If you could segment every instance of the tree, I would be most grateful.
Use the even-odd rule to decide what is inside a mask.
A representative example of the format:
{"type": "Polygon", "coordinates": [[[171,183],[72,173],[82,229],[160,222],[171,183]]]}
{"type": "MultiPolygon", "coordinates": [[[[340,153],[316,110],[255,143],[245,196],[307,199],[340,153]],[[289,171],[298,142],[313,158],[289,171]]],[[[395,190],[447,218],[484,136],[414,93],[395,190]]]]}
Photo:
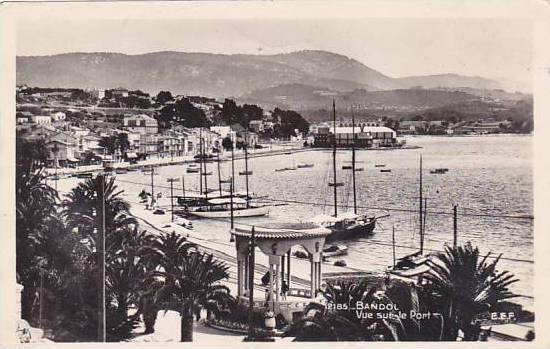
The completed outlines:
{"type": "Polygon", "coordinates": [[[55,206],[58,199],[58,194],[53,188],[46,184],[46,176],[44,167],[48,152],[43,141],[27,141],[18,139],[16,146],[16,249],[16,265],[17,279],[24,287],[22,302],[22,318],[32,321],[32,308],[33,298],[38,286],[40,268],[39,264],[44,268],[56,251],[46,247],[57,244],[49,244],[54,234],[59,231],[60,223],[56,214],[55,206]]]}
{"type": "Polygon", "coordinates": [[[203,110],[196,107],[186,98],[184,98],[179,100],[174,104],[164,106],[161,110],[160,114],[157,118],[162,128],[168,128],[172,125],[180,125],[191,128],[198,127],[209,127],[211,122],[207,119],[203,110]]]}
{"type": "Polygon", "coordinates": [[[128,138],[128,133],[123,132],[113,135],[100,138],[99,145],[105,148],[109,154],[114,154],[118,150],[120,154],[124,154],[128,148],[129,150],[130,144],[128,138]]]}
{"type": "Polygon", "coordinates": [[[129,307],[140,308],[142,295],[147,292],[149,285],[145,284],[148,274],[154,270],[157,265],[153,263],[152,236],[143,231],[139,232],[137,228],[123,236],[120,250],[111,252],[106,269],[106,291],[108,297],[107,302],[110,306],[111,314],[108,313],[108,322],[114,324],[107,329],[109,333],[112,337],[123,339],[128,337],[132,329],[136,327],[137,322],[140,312],[130,317],[128,315],[129,307]]]}
{"type": "Polygon", "coordinates": [[[399,280],[386,280],[384,287],[377,282],[369,287],[369,281],[365,279],[360,281],[341,280],[328,283],[326,289],[321,291],[326,301],[326,306],[319,303],[310,303],[304,311],[305,317],[292,325],[284,336],[295,336],[297,341],[361,341],[384,340],[390,341],[405,340],[439,340],[441,319],[432,318],[427,320],[419,320],[409,317],[410,311],[421,312],[425,310],[420,303],[416,287],[399,280]],[[364,313],[370,313],[373,317],[363,317],[357,309],[359,303],[370,306],[383,304],[387,309],[378,309],[370,308],[364,313]],[[401,312],[407,314],[406,318],[400,317],[401,312]]]}
{"type": "Polygon", "coordinates": [[[63,214],[66,220],[69,229],[77,231],[81,237],[89,239],[93,246],[95,246],[96,234],[93,229],[97,227],[96,216],[102,207],[101,203],[98,199],[98,194],[102,189],[104,190],[106,238],[106,243],[107,249],[116,251],[117,248],[122,246],[122,242],[126,233],[137,225],[136,219],[129,214],[130,206],[127,201],[120,197],[123,191],[118,191],[113,177],[98,176],[80,183],[67,194],[67,198],[63,202],[64,209],[63,214]]]}
{"type": "Polygon", "coordinates": [[[243,126],[243,127],[248,128],[251,120],[262,120],[263,116],[263,109],[260,107],[256,105],[244,104],[241,108],[241,119],[237,121],[243,126]]]}
{"type": "Polygon", "coordinates": [[[226,150],[231,150],[233,147],[233,143],[230,137],[228,136],[222,139],[222,147],[226,150]]]}
{"type": "Polygon", "coordinates": [[[463,331],[465,340],[477,340],[475,335],[476,329],[473,322],[478,314],[488,311],[499,302],[516,296],[507,288],[513,283],[517,281],[508,271],[497,271],[496,267],[501,255],[490,262],[490,253],[480,258],[479,250],[469,243],[464,246],[454,248],[447,246],[444,252],[438,254],[436,261],[430,263],[431,268],[426,278],[430,286],[429,291],[445,318],[444,340],[456,340],[459,330],[463,331]]]}
{"type": "Polygon", "coordinates": [[[156,98],[156,102],[161,104],[165,104],[165,103],[173,100],[174,99],[170,91],[161,91],[157,94],[156,98]]]}
{"type": "Polygon", "coordinates": [[[290,110],[282,110],[276,107],[273,112],[272,117],[276,120],[278,120],[279,125],[274,131],[279,137],[283,137],[287,138],[293,136],[297,136],[296,130],[305,135],[309,130],[309,123],[298,113],[294,111],[290,110]]]}
{"type": "Polygon", "coordinates": [[[155,302],[162,308],[168,310],[178,310],[181,317],[181,342],[192,342],[193,334],[193,315],[201,309],[213,311],[228,307],[233,300],[229,293],[229,289],[218,282],[228,278],[228,266],[223,262],[214,259],[212,255],[198,251],[184,239],[172,233],[161,238],[158,243],[158,254],[160,258],[162,269],[153,273],[153,277],[162,279],[162,285],[155,294],[155,302]]]}
{"type": "Polygon", "coordinates": [[[241,108],[236,104],[234,100],[230,99],[225,99],[222,107],[221,116],[222,120],[228,125],[236,123],[240,123],[242,112],[241,108]]]}
{"type": "Polygon", "coordinates": [[[368,282],[365,280],[359,282],[341,281],[329,282],[326,289],[321,291],[326,300],[326,304],[340,305],[346,308],[327,307],[316,303],[310,303],[304,311],[306,317],[292,325],[285,335],[295,336],[297,341],[360,341],[373,340],[375,335],[379,330],[376,324],[377,319],[364,319],[357,316],[355,309],[359,301],[365,304],[370,304],[382,301],[376,297],[376,287],[369,287],[368,282]]]}

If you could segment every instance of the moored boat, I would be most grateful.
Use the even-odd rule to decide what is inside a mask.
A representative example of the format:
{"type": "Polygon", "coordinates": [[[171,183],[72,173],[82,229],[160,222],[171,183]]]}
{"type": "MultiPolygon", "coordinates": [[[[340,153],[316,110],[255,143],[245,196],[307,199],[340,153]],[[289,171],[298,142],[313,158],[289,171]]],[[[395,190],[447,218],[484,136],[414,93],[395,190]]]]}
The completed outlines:
{"type": "Polygon", "coordinates": [[[323,257],[332,257],[337,256],[346,255],[348,251],[348,247],[345,245],[331,245],[323,248],[323,257]]]}
{"type": "Polygon", "coordinates": [[[326,237],[326,242],[334,241],[352,239],[368,236],[374,231],[376,224],[376,217],[371,217],[361,216],[350,212],[346,212],[336,217],[327,215],[319,215],[312,218],[310,222],[318,224],[332,231],[331,234],[326,237]]]}
{"type": "Polygon", "coordinates": [[[243,217],[252,217],[268,215],[270,208],[269,206],[250,204],[249,205],[248,200],[241,198],[236,198],[234,197],[232,201],[231,198],[220,198],[208,200],[206,204],[192,208],[188,213],[189,214],[197,217],[206,218],[229,218],[233,215],[234,218],[243,217]],[[233,206],[232,211],[234,212],[231,212],[231,206],[233,206]]]}
{"type": "Polygon", "coordinates": [[[186,172],[189,173],[198,173],[200,170],[200,168],[198,164],[189,164],[186,169],[186,172]]]}
{"type": "MultiPolygon", "coordinates": [[[[357,209],[355,163],[356,165],[355,150],[355,135],[352,136],[352,156],[350,169],[352,170],[353,198],[353,212],[338,213],[337,187],[345,185],[337,180],[336,145],[336,141],[333,142],[332,162],[333,174],[332,183],[328,183],[329,187],[333,187],[334,203],[334,214],[331,216],[323,214],[314,217],[309,221],[320,225],[330,230],[331,234],[326,237],[326,241],[331,241],[353,239],[368,236],[374,231],[377,219],[376,217],[369,217],[365,214],[358,214],[357,209]]],[[[335,104],[333,100],[333,118],[334,132],[336,132],[336,119],[335,104]]],[[[352,114],[352,129],[355,130],[355,120],[352,114]]]]}
{"type": "Polygon", "coordinates": [[[430,173],[433,174],[444,174],[448,172],[448,169],[446,168],[436,168],[438,169],[431,170],[430,173]]]}
{"type": "Polygon", "coordinates": [[[297,168],[310,168],[314,167],[314,164],[310,163],[302,163],[297,165],[297,168]]]}

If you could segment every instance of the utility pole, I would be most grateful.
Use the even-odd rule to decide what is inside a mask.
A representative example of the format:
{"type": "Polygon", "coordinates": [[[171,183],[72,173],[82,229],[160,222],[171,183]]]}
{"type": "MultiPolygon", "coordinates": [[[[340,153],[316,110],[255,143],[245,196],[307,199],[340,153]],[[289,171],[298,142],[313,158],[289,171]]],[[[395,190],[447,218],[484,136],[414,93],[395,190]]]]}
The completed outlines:
{"type": "Polygon", "coordinates": [[[202,128],[199,128],[199,161],[200,159],[199,166],[199,185],[200,195],[204,195],[202,186],[203,182],[203,160],[204,162],[203,156],[203,152],[202,133],[202,128]]]}
{"type": "Polygon", "coordinates": [[[152,202],[155,201],[156,201],[154,195],[154,168],[155,167],[151,166],[151,192],[152,202]]]}
{"type": "Polygon", "coordinates": [[[249,251],[248,255],[249,271],[248,275],[249,279],[248,281],[249,285],[249,302],[248,325],[248,337],[249,341],[253,341],[255,337],[254,317],[253,313],[254,293],[254,277],[255,255],[255,229],[253,225],[249,242],[249,251]]]}
{"type": "Polygon", "coordinates": [[[249,192],[249,182],[248,178],[249,174],[248,167],[248,133],[246,128],[245,131],[245,139],[244,146],[245,166],[245,171],[246,191],[246,203],[248,209],[250,207],[249,192]]]}
{"type": "Polygon", "coordinates": [[[352,137],[353,135],[352,144],[352,170],[353,192],[353,200],[354,214],[357,214],[357,207],[356,186],[356,163],[355,142],[355,120],[353,112],[352,115],[352,137]]]}
{"type": "Polygon", "coordinates": [[[97,229],[98,235],[96,248],[98,252],[98,263],[100,267],[100,276],[99,280],[100,284],[98,288],[99,293],[98,302],[98,342],[106,342],[106,294],[105,290],[106,276],[105,243],[106,226],[105,225],[105,174],[100,174],[97,178],[100,183],[100,189],[98,195],[98,204],[99,202],[97,229]]]}
{"type": "Polygon", "coordinates": [[[173,183],[175,182],[179,182],[179,178],[168,178],[167,181],[168,182],[170,183],[170,193],[171,211],[171,220],[173,223],[174,219],[174,207],[173,196],[174,198],[173,191],[173,183]]]}
{"type": "Polygon", "coordinates": [[[234,227],[234,208],[233,203],[234,205],[233,198],[233,182],[231,178],[230,187],[230,222],[231,232],[233,231],[234,227]]]}
{"type": "Polygon", "coordinates": [[[393,268],[395,268],[396,255],[395,250],[395,227],[396,226],[392,225],[392,241],[393,259],[393,268]]]}
{"type": "Polygon", "coordinates": [[[218,174],[219,190],[220,198],[222,195],[222,183],[221,176],[220,161],[220,157],[219,153],[220,151],[218,148],[217,157],[217,170],[218,174]]]}
{"type": "Polygon", "coordinates": [[[423,189],[422,184],[423,186],[422,179],[422,155],[420,155],[420,160],[419,181],[419,223],[420,245],[420,253],[422,256],[423,252],[423,189]]]}
{"type": "Polygon", "coordinates": [[[455,248],[456,250],[457,244],[457,209],[458,205],[456,204],[454,204],[453,209],[453,248],[455,248]]]}
{"type": "Polygon", "coordinates": [[[334,217],[337,217],[338,208],[337,207],[337,186],[338,186],[336,178],[337,171],[336,170],[336,122],[335,105],[335,101],[333,98],[333,169],[334,201],[334,217]]]}
{"type": "Polygon", "coordinates": [[[234,180],[235,176],[235,168],[234,153],[234,149],[236,145],[236,133],[235,135],[235,142],[232,138],[231,141],[231,174],[231,182],[233,190],[235,190],[235,184],[234,180]]]}
{"type": "Polygon", "coordinates": [[[183,200],[185,200],[185,183],[184,176],[183,174],[181,178],[182,180],[182,192],[183,200]]]}
{"type": "Polygon", "coordinates": [[[39,263],[40,281],[40,292],[39,299],[40,301],[39,306],[39,328],[42,329],[43,314],[44,306],[44,267],[41,259],[39,263]]]}

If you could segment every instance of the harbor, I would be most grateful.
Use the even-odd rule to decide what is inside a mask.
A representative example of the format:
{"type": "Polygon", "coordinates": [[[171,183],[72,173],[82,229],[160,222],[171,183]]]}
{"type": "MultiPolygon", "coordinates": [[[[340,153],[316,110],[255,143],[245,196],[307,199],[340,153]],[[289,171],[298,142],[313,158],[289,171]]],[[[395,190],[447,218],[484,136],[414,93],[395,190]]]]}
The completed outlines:
{"type": "MultiPolygon", "coordinates": [[[[422,153],[424,165],[424,189],[427,200],[424,244],[427,251],[441,251],[444,245],[453,243],[453,204],[459,204],[458,243],[470,241],[478,246],[482,253],[504,254],[500,264],[515,274],[520,280],[511,287],[523,296],[515,300],[531,310],[533,305],[530,285],[533,280],[532,221],[528,218],[533,205],[528,199],[531,178],[529,167],[531,137],[509,137],[447,138],[443,137],[415,138],[422,149],[394,152],[381,152],[357,151],[357,159],[364,171],[357,172],[357,201],[360,208],[373,215],[390,215],[378,222],[372,236],[347,241],[346,271],[365,271],[382,274],[392,263],[392,256],[386,252],[392,245],[392,225],[395,229],[396,256],[401,258],[419,249],[418,221],[418,158],[422,153]],[[442,166],[450,169],[446,175],[432,175],[429,171],[442,166]],[[377,164],[393,169],[391,173],[380,173],[377,164]],[[516,185],[507,185],[512,180],[516,185]]],[[[250,193],[261,201],[272,205],[269,216],[237,219],[235,223],[249,226],[285,222],[303,222],[317,214],[332,214],[334,209],[332,201],[332,188],[328,186],[332,175],[332,152],[327,149],[313,152],[301,152],[254,158],[249,164],[254,173],[250,178],[250,193]],[[281,172],[274,171],[293,163],[314,163],[313,167],[281,172]]],[[[186,174],[184,164],[159,167],[153,183],[155,193],[163,193],[157,205],[165,210],[165,215],[153,215],[138,198],[140,190],[150,191],[150,176],[138,171],[115,175],[117,187],[124,190],[123,196],[132,205],[132,213],[151,222],[162,231],[176,230],[188,235],[201,245],[233,255],[234,247],[230,242],[230,219],[192,219],[193,231],[173,226],[162,228],[165,223],[170,222],[170,186],[166,179],[184,176],[186,189],[190,194],[199,192],[198,173],[186,174]]],[[[349,186],[339,188],[338,204],[343,212],[352,211],[352,194],[349,186]]],[[[82,180],[77,178],[63,178],[58,181],[59,192],[65,193],[82,180]]],[[[343,163],[351,158],[351,152],[339,150],[337,154],[338,163],[343,163]]],[[[245,179],[240,176],[235,179],[235,192],[245,191],[245,179]]],[[[343,182],[351,185],[351,172],[338,169],[343,182]]],[[[231,161],[221,163],[222,178],[229,176],[231,161]]],[[[245,165],[242,159],[235,162],[235,171],[244,171],[245,165]]],[[[182,182],[173,184],[175,195],[182,195],[182,182]]],[[[213,189],[218,187],[216,173],[208,177],[213,189]]],[[[336,268],[332,259],[322,267],[336,268]]],[[[215,171],[216,163],[209,163],[208,169],[215,171]]]]}

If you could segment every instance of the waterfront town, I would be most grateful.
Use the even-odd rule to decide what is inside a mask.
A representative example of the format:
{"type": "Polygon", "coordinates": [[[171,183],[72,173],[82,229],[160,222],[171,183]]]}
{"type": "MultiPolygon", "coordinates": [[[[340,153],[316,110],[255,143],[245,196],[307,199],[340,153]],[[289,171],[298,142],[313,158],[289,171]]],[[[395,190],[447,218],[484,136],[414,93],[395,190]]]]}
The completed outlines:
{"type": "MultiPolygon", "coordinates": [[[[199,133],[207,152],[229,149],[229,143],[241,150],[245,140],[245,128],[248,149],[258,149],[284,143],[315,147],[324,147],[328,145],[334,131],[330,122],[309,122],[294,110],[264,110],[260,106],[246,104],[239,106],[232,100],[218,101],[213,98],[173,95],[168,91],[160,91],[155,97],[143,92],[120,88],[105,90],[94,89],[44,88],[22,85],[17,87],[16,131],[18,138],[32,140],[42,139],[50,151],[48,167],[72,167],[99,164],[106,160],[118,162],[136,163],[141,160],[166,159],[198,155],[199,133]],[[231,121],[229,115],[235,115],[231,121]]],[[[509,133],[515,133],[519,130],[512,121],[488,118],[471,121],[461,121],[454,117],[450,120],[394,120],[386,116],[382,117],[372,116],[368,118],[357,118],[354,131],[350,117],[339,118],[336,125],[337,145],[344,147],[351,145],[352,133],[356,133],[358,147],[363,148],[401,147],[406,143],[402,140],[398,141],[398,136],[425,135],[479,135],[509,133]]]]}
{"type": "MultiPolygon", "coordinates": [[[[426,213],[420,196],[420,250],[396,259],[394,242],[393,266],[374,272],[346,266],[347,239],[368,237],[384,218],[358,213],[361,208],[354,200],[353,211],[338,210],[336,171],[351,169],[355,201],[355,175],[364,169],[356,167],[355,149],[403,151],[420,148],[402,138],[426,135],[450,137],[514,133],[513,121],[488,119],[474,121],[394,120],[383,117],[338,117],[333,103],[333,120],[310,122],[294,110],[265,110],[256,105],[196,96],[173,95],[165,90],[153,96],[138,90],[119,88],[108,90],[28,87],[18,85],[16,114],[18,187],[17,226],[21,319],[18,335],[22,342],[75,341],[128,341],[133,342],[202,341],[224,343],[246,341],[466,341],[533,340],[533,309],[513,300],[517,296],[508,288],[518,281],[511,272],[496,269],[499,259],[489,259],[470,243],[447,245],[438,254],[422,251],[426,213]],[[332,177],[325,186],[334,188],[334,213],[297,221],[251,224],[247,217],[264,216],[276,209],[276,198],[256,197],[249,189],[249,158],[328,150],[333,151],[332,177]],[[220,172],[220,156],[226,163],[244,159],[245,193],[235,191],[235,171],[224,180],[220,172]],[[186,171],[180,182],[180,169],[173,168],[164,183],[159,184],[155,166],[184,164],[186,171]],[[208,191],[206,163],[218,159],[217,181],[208,191]],[[336,151],[352,152],[351,165],[337,166],[336,151]],[[182,184],[195,172],[200,174],[195,190],[182,184]],[[151,184],[137,181],[131,175],[137,171],[151,177],[151,184]],[[97,310],[98,290],[105,289],[103,310],[97,310]],[[469,290],[456,289],[466,278],[474,283],[469,290]],[[225,242],[204,236],[218,229],[225,242]],[[88,275],[103,276],[101,285],[88,275]],[[105,225],[97,225],[100,216],[105,225]]],[[[304,162],[273,169],[278,173],[321,166],[310,157],[304,162]]],[[[384,164],[375,164],[380,173],[392,173],[384,164]]],[[[449,169],[435,169],[433,173],[446,173],[449,169]]]]}

